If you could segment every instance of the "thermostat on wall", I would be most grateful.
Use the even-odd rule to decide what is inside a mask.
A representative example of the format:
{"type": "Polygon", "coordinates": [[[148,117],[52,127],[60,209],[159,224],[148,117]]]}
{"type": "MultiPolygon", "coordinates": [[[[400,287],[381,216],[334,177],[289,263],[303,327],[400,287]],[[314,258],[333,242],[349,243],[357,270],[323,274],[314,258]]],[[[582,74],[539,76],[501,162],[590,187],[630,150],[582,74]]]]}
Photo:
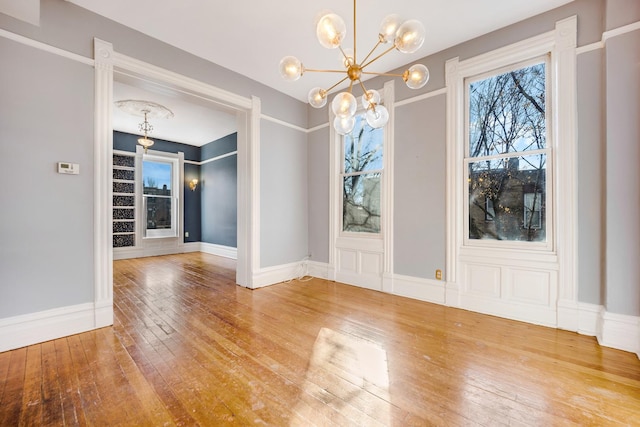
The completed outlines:
{"type": "Polygon", "coordinates": [[[58,162],[58,173],[69,174],[79,174],[79,164],[70,163],[66,162],[58,162]]]}

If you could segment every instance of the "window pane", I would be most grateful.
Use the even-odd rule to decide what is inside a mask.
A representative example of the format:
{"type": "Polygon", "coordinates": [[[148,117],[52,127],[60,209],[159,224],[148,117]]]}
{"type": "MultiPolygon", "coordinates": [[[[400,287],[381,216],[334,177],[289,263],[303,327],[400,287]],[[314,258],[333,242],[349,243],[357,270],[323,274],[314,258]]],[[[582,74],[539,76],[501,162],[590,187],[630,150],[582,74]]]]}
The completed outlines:
{"type": "Polygon", "coordinates": [[[508,153],[541,149],[546,148],[546,134],[545,111],[546,98],[545,77],[545,63],[540,63],[471,83],[468,88],[469,94],[469,157],[490,156],[508,153]]]}
{"type": "Polygon", "coordinates": [[[365,171],[381,170],[383,167],[383,128],[373,129],[366,122],[364,115],[361,114],[356,116],[356,123],[352,132],[344,137],[344,173],[351,173],[365,171]]]}
{"type": "Polygon", "coordinates": [[[546,153],[537,155],[524,156],[473,162],[469,164],[469,238],[520,241],[546,241],[545,220],[546,178],[546,153]]]}
{"type": "Polygon", "coordinates": [[[147,229],[172,229],[171,218],[172,220],[171,211],[172,198],[164,197],[147,196],[146,199],[147,225],[147,229]]]}
{"type": "Polygon", "coordinates": [[[143,162],[143,193],[151,195],[160,195],[171,196],[172,170],[172,163],[160,162],[145,160],[143,162]]]}
{"type": "Polygon", "coordinates": [[[343,178],[343,231],[354,232],[361,232],[380,233],[380,173],[347,176],[343,178]]]}

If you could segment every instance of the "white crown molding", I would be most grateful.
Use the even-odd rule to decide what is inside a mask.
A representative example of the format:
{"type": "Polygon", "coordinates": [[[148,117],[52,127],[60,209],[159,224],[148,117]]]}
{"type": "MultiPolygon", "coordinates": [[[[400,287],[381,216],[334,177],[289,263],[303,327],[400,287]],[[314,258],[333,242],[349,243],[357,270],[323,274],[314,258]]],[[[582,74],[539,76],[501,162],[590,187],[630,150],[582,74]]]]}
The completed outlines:
{"type": "Polygon", "coordinates": [[[283,120],[272,117],[265,114],[261,114],[261,119],[275,123],[304,133],[310,133],[310,130],[294,124],[287,122],[283,120]]]}
{"type": "Polygon", "coordinates": [[[202,161],[200,161],[184,160],[184,163],[199,166],[201,166],[205,164],[217,161],[223,159],[227,157],[233,156],[238,154],[238,150],[230,152],[202,161]]]}
{"type": "Polygon", "coordinates": [[[404,100],[395,102],[394,107],[398,107],[403,106],[417,102],[434,97],[447,94],[447,87],[442,88],[438,89],[413,97],[405,99],[404,100]]]}
{"type": "Polygon", "coordinates": [[[635,31],[640,30],[640,21],[636,21],[638,22],[633,23],[604,32],[602,36],[602,42],[605,43],[610,39],[635,31]]]}
{"type": "Polygon", "coordinates": [[[50,53],[75,61],[90,66],[94,66],[94,60],[47,44],[29,38],[24,36],[1,29],[0,30],[0,36],[13,41],[50,53]]]}

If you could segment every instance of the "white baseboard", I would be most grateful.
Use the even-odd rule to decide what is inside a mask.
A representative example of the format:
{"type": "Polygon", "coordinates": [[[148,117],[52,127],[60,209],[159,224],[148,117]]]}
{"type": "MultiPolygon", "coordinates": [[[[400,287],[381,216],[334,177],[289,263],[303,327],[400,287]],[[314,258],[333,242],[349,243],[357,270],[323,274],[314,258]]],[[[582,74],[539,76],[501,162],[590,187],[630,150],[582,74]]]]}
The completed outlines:
{"type": "Polygon", "coordinates": [[[403,296],[415,299],[445,305],[445,282],[436,280],[420,278],[409,276],[399,275],[395,274],[393,278],[392,293],[396,295],[403,296]]]}
{"type": "Polygon", "coordinates": [[[302,261],[293,263],[270,267],[263,268],[254,273],[252,283],[252,287],[253,289],[267,286],[301,277],[307,274],[305,263],[308,261],[302,261]]]}
{"type": "Polygon", "coordinates": [[[307,263],[307,275],[327,280],[329,280],[330,274],[330,268],[328,263],[324,263],[315,261],[308,260],[307,263]]]}
{"type": "Polygon", "coordinates": [[[237,259],[237,248],[201,242],[189,242],[176,245],[177,246],[155,247],[147,248],[141,247],[113,248],[113,259],[117,260],[166,255],[181,253],[201,252],[233,259],[237,259]]]}
{"type": "Polygon", "coordinates": [[[201,242],[189,242],[178,245],[178,246],[180,253],[184,253],[201,252],[201,242]]]}
{"type": "Polygon", "coordinates": [[[599,317],[603,307],[599,305],[584,303],[577,303],[577,329],[572,329],[583,335],[594,336],[598,336],[598,331],[599,317]]]}
{"type": "Polygon", "coordinates": [[[98,306],[93,303],[87,303],[64,307],[2,319],[0,319],[0,352],[11,350],[71,335],[88,331],[113,324],[113,310],[111,301],[105,301],[98,306]]]}
{"type": "Polygon", "coordinates": [[[640,353],[640,317],[619,314],[607,312],[603,309],[599,318],[599,322],[601,325],[601,329],[597,335],[599,344],[603,346],[614,348],[635,353],[640,353]]]}
{"type": "Polygon", "coordinates": [[[206,253],[232,259],[237,259],[237,248],[231,247],[215,244],[200,242],[200,251],[206,253]]]}

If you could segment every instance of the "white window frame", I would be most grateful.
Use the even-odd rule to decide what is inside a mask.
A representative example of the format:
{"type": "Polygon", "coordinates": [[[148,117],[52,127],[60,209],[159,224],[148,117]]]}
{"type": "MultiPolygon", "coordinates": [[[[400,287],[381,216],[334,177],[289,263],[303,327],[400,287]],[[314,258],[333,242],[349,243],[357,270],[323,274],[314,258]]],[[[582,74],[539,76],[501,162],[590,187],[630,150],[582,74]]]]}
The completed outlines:
{"type": "Polygon", "coordinates": [[[138,237],[143,243],[152,241],[158,239],[177,239],[182,236],[183,224],[183,173],[184,155],[182,152],[174,153],[150,150],[146,154],[139,145],[136,149],[136,182],[138,187],[137,192],[139,196],[137,202],[137,208],[140,213],[138,220],[138,237]],[[144,194],[143,171],[143,161],[152,161],[172,164],[172,225],[171,229],[147,230],[146,212],[146,198],[144,194]]]}
{"type": "Polygon", "coordinates": [[[552,130],[553,125],[552,120],[553,96],[552,89],[554,85],[552,80],[550,52],[546,52],[541,55],[533,55],[529,58],[509,63],[508,58],[503,59],[498,67],[492,67],[491,63],[487,64],[488,68],[472,75],[465,75],[463,79],[464,105],[464,156],[462,160],[463,182],[467,183],[470,179],[468,171],[469,164],[477,161],[516,157],[542,154],[546,154],[545,190],[547,203],[545,213],[545,240],[538,242],[507,240],[473,239],[469,237],[470,218],[469,203],[469,185],[465,184],[463,189],[465,202],[463,206],[464,224],[464,246],[473,247],[483,247],[543,251],[550,252],[554,251],[553,218],[553,169],[554,159],[552,147],[556,145],[552,130]],[[546,98],[545,107],[546,147],[541,149],[486,156],[470,157],[469,124],[469,87],[471,83],[483,80],[493,76],[528,67],[540,63],[545,63],[545,86],[546,98]]]}
{"type": "MultiPolygon", "coordinates": [[[[381,219],[380,234],[364,233],[342,232],[342,184],[339,179],[343,161],[342,148],[342,138],[331,126],[335,117],[332,111],[328,108],[329,148],[330,157],[329,217],[330,224],[329,235],[329,270],[327,275],[329,279],[391,293],[393,289],[392,277],[393,265],[393,139],[394,131],[394,79],[384,83],[382,90],[378,89],[389,113],[389,120],[384,129],[384,151],[383,168],[385,173],[381,181],[381,219]],[[353,262],[346,266],[345,262],[351,255],[353,262]]],[[[372,86],[367,89],[377,89],[372,86]]]]}
{"type": "Polygon", "coordinates": [[[553,227],[554,239],[549,239],[553,247],[552,251],[505,250],[500,252],[502,262],[509,260],[530,265],[544,264],[558,269],[557,311],[557,326],[571,330],[577,330],[577,282],[576,278],[577,232],[577,166],[576,141],[577,111],[576,96],[577,92],[576,61],[577,31],[577,16],[572,16],[556,22],[555,29],[530,38],[463,61],[456,57],[446,61],[447,115],[447,148],[446,159],[448,172],[446,179],[446,273],[447,280],[446,305],[459,306],[465,282],[458,279],[464,276],[464,261],[482,258],[482,248],[470,248],[464,245],[463,206],[466,202],[463,197],[464,190],[462,163],[464,145],[464,77],[480,74],[483,70],[492,69],[550,53],[551,59],[550,73],[555,77],[551,83],[551,120],[547,125],[551,127],[553,136],[553,175],[554,205],[553,222],[546,226],[553,227]]]}

